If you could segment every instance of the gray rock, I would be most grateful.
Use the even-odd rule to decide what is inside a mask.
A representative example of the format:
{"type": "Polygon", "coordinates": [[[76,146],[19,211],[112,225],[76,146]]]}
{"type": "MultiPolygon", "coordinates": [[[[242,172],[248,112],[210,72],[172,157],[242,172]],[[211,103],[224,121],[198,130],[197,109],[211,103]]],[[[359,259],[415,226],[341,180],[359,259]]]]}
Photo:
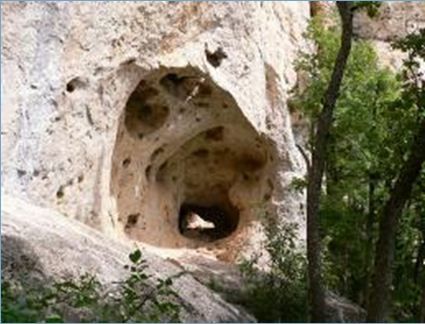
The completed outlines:
{"type": "MultiPolygon", "coordinates": [[[[75,277],[88,273],[95,274],[102,284],[107,285],[115,281],[125,279],[126,273],[123,267],[127,263],[127,256],[135,247],[130,244],[124,244],[105,237],[100,233],[76,221],[68,219],[56,212],[35,206],[18,199],[11,198],[4,194],[2,198],[2,222],[1,226],[2,246],[2,275],[5,280],[22,280],[26,285],[39,281],[75,277]]],[[[178,296],[178,303],[182,306],[181,319],[187,322],[254,322],[254,318],[244,310],[225,301],[216,293],[212,291],[188,274],[185,274],[173,280],[173,287],[178,296]]],[[[144,257],[147,261],[149,266],[148,272],[158,278],[165,278],[181,272],[182,268],[172,262],[167,261],[144,250],[144,257]]]]}
{"type": "Polygon", "coordinates": [[[309,17],[309,4],[305,2],[230,2],[226,3],[184,2],[25,3],[11,2],[2,6],[3,47],[3,91],[2,130],[2,185],[5,192],[52,209],[102,231],[109,237],[141,241],[159,248],[170,249],[209,247],[223,260],[230,261],[257,248],[262,232],[256,227],[258,208],[273,210],[280,220],[300,223],[300,240],[305,236],[303,195],[290,189],[291,179],[305,175],[304,161],[296,148],[289,110],[286,103],[289,91],[296,83],[297,75],[293,64],[300,50],[308,48],[303,36],[309,17]],[[178,212],[184,203],[219,207],[226,212],[226,238],[212,243],[186,237],[178,232],[178,212]]]}

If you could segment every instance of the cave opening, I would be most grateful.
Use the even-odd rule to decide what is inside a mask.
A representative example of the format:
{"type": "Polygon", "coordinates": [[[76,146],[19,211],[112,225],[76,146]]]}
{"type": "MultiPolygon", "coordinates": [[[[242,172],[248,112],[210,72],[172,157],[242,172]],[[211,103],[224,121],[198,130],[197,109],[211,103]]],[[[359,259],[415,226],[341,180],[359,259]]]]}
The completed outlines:
{"type": "Polygon", "coordinates": [[[178,224],[180,234],[188,238],[201,241],[212,242],[230,236],[237,228],[239,221],[239,211],[235,208],[229,208],[229,206],[212,205],[208,206],[197,205],[197,204],[184,203],[180,208],[178,224]]]}
{"type": "Polygon", "coordinates": [[[217,253],[222,260],[234,259],[248,239],[247,235],[253,228],[256,218],[254,207],[267,194],[272,195],[267,185],[268,159],[267,144],[242,113],[233,97],[218,85],[207,75],[193,68],[162,68],[145,74],[127,95],[119,121],[112,160],[111,181],[111,193],[115,199],[117,228],[124,236],[159,248],[200,249],[217,253]]]}

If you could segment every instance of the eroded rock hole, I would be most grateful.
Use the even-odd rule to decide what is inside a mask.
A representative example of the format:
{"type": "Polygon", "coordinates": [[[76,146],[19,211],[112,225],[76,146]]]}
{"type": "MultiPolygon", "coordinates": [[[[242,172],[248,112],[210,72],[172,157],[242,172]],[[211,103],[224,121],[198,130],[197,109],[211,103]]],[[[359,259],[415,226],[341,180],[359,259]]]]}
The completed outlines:
{"type": "Polygon", "coordinates": [[[152,171],[152,166],[150,165],[149,164],[145,170],[145,173],[146,179],[150,180],[148,179],[150,179],[151,169],[152,171]]]}
{"type": "MultiPolygon", "coordinates": [[[[205,247],[223,255],[224,251],[240,249],[255,218],[252,205],[270,198],[265,177],[268,171],[267,149],[265,143],[244,117],[232,96],[218,85],[208,76],[193,68],[175,69],[162,68],[149,74],[143,74],[143,79],[134,89],[127,101],[120,117],[113,157],[113,167],[111,171],[111,192],[116,199],[119,227],[127,237],[159,247],[196,249],[205,247]]],[[[213,61],[216,54],[220,56],[220,51],[211,54],[213,61]]],[[[223,258],[233,259],[233,252],[223,258]]]]}
{"type": "Polygon", "coordinates": [[[232,210],[228,208],[224,208],[218,205],[206,206],[184,203],[181,207],[179,213],[179,219],[178,223],[179,227],[179,232],[184,236],[191,239],[210,242],[227,237],[233,233],[237,228],[239,220],[239,213],[236,209],[232,210]]]}
{"type": "Polygon", "coordinates": [[[207,60],[212,66],[216,68],[219,67],[223,59],[227,58],[228,57],[227,55],[221,47],[218,47],[214,52],[210,52],[207,48],[205,51],[206,56],[207,60]]]}
{"type": "Polygon", "coordinates": [[[175,93],[175,91],[180,85],[183,81],[184,80],[183,77],[179,77],[176,73],[169,73],[162,77],[160,81],[160,85],[166,89],[164,90],[166,90],[171,93],[175,93]]]}
{"type": "Polygon", "coordinates": [[[131,161],[131,159],[129,158],[127,158],[123,160],[122,164],[124,168],[126,168],[130,165],[131,161]]]}
{"type": "Polygon", "coordinates": [[[86,82],[86,81],[78,77],[71,79],[66,85],[66,91],[70,93],[74,92],[77,89],[81,88],[85,88],[87,83],[86,82]]]}
{"type": "Polygon", "coordinates": [[[64,196],[64,187],[62,186],[60,186],[56,193],[56,197],[59,199],[63,198],[64,196]]]}
{"type": "Polygon", "coordinates": [[[134,214],[132,214],[128,215],[127,220],[125,227],[126,230],[130,229],[130,228],[135,226],[137,224],[140,214],[138,213],[134,214]]]}
{"type": "Polygon", "coordinates": [[[125,123],[127,130],[132,136],[140,139],[144,136],[157,130],[162,126],[163,126],[167,119],[169,114],[169,108],[165,99],[159,95],[159,91],[155,87],[147,85],[147,84],[143,79],[130,96],[126,104],[125,123]]]}
{"type": "Polygon", "coordinates": [[[159,83],[163,89],[167,93],[173,97],[181,101],[187,102],[194,99],[201,99],[210,98],[214,93],[212,87],[208,85],[205,78],[203,77],[187,74],[189,75],[179,75],[175,73],[168,73],[160,79],[159,83]]]}
{"type": "Polygon", "coordinates": [[[207,140],[214,141],[222,141],[224,136],[224,127],[220,126],[219,126],[217,127],[216,127],[206,131],[205,133],[205,137],[207,140]]]}

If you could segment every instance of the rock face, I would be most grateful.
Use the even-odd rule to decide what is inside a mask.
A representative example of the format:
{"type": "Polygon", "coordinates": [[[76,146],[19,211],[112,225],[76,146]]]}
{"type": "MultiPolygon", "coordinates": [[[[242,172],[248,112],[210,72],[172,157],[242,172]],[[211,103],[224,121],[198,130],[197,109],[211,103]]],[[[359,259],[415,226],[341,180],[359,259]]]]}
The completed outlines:
{"type": "Polygon", "coordinates": [[[406,36],[411,33],[414,33],[425,27],[425,3],[410,1],[406,2],[388,2],[382,3],[377,16],[372,18],[367,16],[364,12],[358,15],[354,21],[354,24],[357,36],[369,40],[374,44],[381,63],[381,64],[390,68],[396,71],[400,69],[404,56],[402,52],[391,48],[391,42],[406,36]]]}
{"type": "MultiPolygon", "coordinates": [[[[263,236],[259,215],[270,210],[280,221],[298,223],[301,242],[305,234],[305,208],[303,195],[292,190],[291,181],[305,175],[304,161],[296,148],[296,141],[303,142],[302,123],[287,107],[288,92],[298,83],[294,65],[300,50],[309,50],[303,35],[311,15],[333,9],[328,5],[310,6],[308,2],[169,2],[34,3],[16,2],[2,5],[2,178],[2,262],[4,274],[12,277],[18,273],[51,277],[79,274],[86,271],[95,272],[105,284],[121,277],[123,264],[134,240],[156,251],[204,250],[223,261],[232,261],[257,249],[263,236]],[[189,221],[191,215],[197,215],[197,221],[189,221]]],[[[383,5],[379,16],[372,20],[363,14],[355,19],[357,35],[374,42],[383,63],[397,69],[401,63],[401,54],[390,50],[389,41],[425,25],[425,5],[418,3],[389,3],[383,5]]],[[[249,314],[225,302],[188,274],[175,281],[182,304],[187,306],[184,319],[188,321],[253,321],[249,314]]],[[[208,270],[237,290],[239,282],[228,262],[216,269],[208,263],[195,266],[192,261],[192,272],[202,277],[208,270]]],[[[330,295],[328,302],[335,310],[331,315],[334,320],[362,320],[363,311],[330,295]]],[[[180,271],[178,265],[147,254],[151,270],[160,277],[180,271]]]]}
{"type": "MultiPolygon", "coordinates": [[[[2,243],[2,277],[9,282],[16,281],[27,284],[32,284],[36,280],[49,282],[53,279],[75,277],[88,273],[95,274],[101,283],[106,286],[115,281],[123,280],[128,275],[123,268],[127,261],[127,255],[134,250],[134,246],[106,238],[98,232],[74,220],[68,219],[61,215],[48,209],[40,208],[18,199],[9,197],[5,195],[2,202],[2,225],[1,229],[2,243]]],[[[211,291],[187,273],[174,279],[172,287],[178,296],[178,302],[181,307],[181,320],[188,322],[251,322],[255,320],[251,315],[242,309],[226,302],[217,294],[211,291]]],[[[143,255],[149,265],[149,273],[155,277],[164,279],[182,272],[182,268],[176,264],[162,259],[145,251],[143,255]]]]}
{"type": "Polygon", "coordinates": [[[375,17],[368,17],[366,13],[362,13],[356,17],[355,21],[354,21],[356,32],[360,37],[386,42],[390,42],[398,38],[402,38],[409,34],[417,31],[422,28],[425,28],[425,4],[420,2],[410,1],[405,2],[385,2],[380,6],[378,15],[375,17]]]}
{"type": "Polygon", "coordinates": [[[8,3],[2,6],[3,47],[2,184],[5,192],[53,209],[102,231],[111,237],[132,239],[162,248],[207,248],[224,260],[230,261],[252,249],[261,236],[257,218],[258,210],[267,209],[277,212],[279,220],[297,222],[300,226],[300,237],[304,235],[304,208],[302,195],[290,190],[292,178],[304,176],[304,163],[295,146],[294,136],[286,103],[288,92],[297,82],[293,64],[299,51],[307,46],[302,36],[309,17],[309,3],[159,3],[8,3]],[[217,219],[211,240],[200,240],[182,235],[179,226],[182,210],[189,207],[210,211],[200,217],[217,219]]]}

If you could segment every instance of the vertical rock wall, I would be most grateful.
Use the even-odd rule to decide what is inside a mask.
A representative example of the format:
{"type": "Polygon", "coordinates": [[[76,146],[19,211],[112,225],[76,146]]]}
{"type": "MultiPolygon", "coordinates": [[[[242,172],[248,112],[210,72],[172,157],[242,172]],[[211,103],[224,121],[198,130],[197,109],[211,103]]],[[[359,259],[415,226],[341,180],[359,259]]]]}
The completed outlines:
{"type": "Polygon", "coordinates": [[[410,33],[414,33],[425,27],[425,3],[418,1],[409,1],[403,2],[397,1],[395,2],[386,2],[381,4],[377,17],[368,17],[366,13],[362,13],[355,18],[354,23],[357,36],[371,41],[374,45],[382,65],[386,66],[396,71],[400,70],[404,56],[401,51],[392,49],[391,43],[396,40],[404,37],[410,33]]]}
{"type": "Polygon", "coordinates": [[[296,148],[287,105],[288,91],[297,83],[293,64],[298,54],[306,45],[302,35],[306,28],[310,12],[307,2],[267,3],[238,2],[234,3],[102,3],[7,3],[2,5],[3,54],[2,160],[2,187],[5,192],[55,210],[101,230],[109,235],[139,240],[156,246],[175,248],[204,246],[229,260],[255,246],[261,237],[258,221],[259,210],[271,209],[281,220],[299,223],[301,237],[304,229],[304,198],[289,188],[293,177],[301,177],[305,171],[303,161],[296,148]],[[182,207],[190,204],[217,212],[216,231],[220,232],[219,238],[198,239],[185,236],[179,230],[179,215],[182,207]]]}

